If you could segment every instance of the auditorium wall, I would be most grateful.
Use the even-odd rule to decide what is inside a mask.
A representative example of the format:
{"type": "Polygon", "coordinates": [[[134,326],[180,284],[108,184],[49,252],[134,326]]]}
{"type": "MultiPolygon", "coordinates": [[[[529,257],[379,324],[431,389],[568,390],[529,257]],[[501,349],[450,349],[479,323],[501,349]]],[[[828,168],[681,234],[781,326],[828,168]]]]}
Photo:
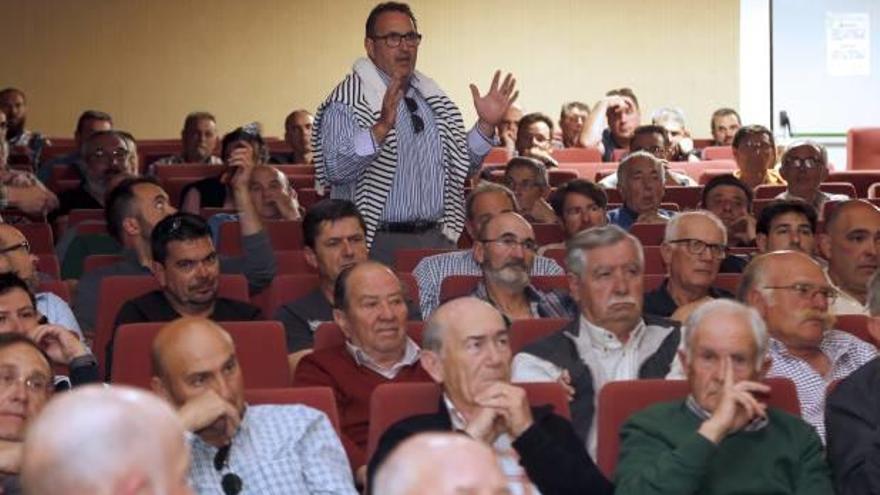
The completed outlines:
{"type": "MultiPolygon", "coordinates": [[[[253,120],[261,121],[269,135],[282,135],[283,118],[293,107],[315,108],[363,51],[363,24],[373,1],[351,0],[0,0],[6,42],[0,77],[0,87],[18,86],[29,96],[29,126],[50,135],[70,136],[79,111],[89,107],[111,112],[118,127],[132,131],[138,138],[177,137],[184,114],[195,109],[215,112],[222,131],[253,120]]],[[[645,116],[657,106],[672,104],[684,109],[696,135],[708,136],[708,118],[714,107],[738,105],[739,0],[692,1],[610,0],[412,0],[423,37],[418,67],[437,81],[461,107],[469,125],[475,117],[467,83],[475,82],[485,90],[495,67],[515,73],[525,109],[546,111],[556,120],[561,102],[576,99],[593,102],[609,87],[632,86],[639,95],[645,116]]]]}

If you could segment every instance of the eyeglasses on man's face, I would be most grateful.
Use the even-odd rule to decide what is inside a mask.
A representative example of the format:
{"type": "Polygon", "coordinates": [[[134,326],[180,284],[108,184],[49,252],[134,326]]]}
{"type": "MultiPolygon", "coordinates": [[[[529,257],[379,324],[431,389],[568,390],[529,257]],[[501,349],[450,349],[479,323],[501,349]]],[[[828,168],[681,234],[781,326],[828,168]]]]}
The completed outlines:
{"type": "Polygon", "coordinates": [[[727,245],[708,243],[698,239],[686,238],[685,239],[681,239],[666,241],[671,244],[683,244],[688,253],[694,255],[700,255],[708,249],[713,258],[722,258],[726,255],[727,245]]]}
{"type": "Polygon", "coordinates": [[[381,35],[371,36],[371,39],[376,40],[383,40],[387,47],[394,48],[399,47],[401,43],[404,42],[411,47],[415,47],[419,45],[422,39],[422,34],[412,31],[405,33],[397,33],[393,32],[385,35],[381,35]]]}

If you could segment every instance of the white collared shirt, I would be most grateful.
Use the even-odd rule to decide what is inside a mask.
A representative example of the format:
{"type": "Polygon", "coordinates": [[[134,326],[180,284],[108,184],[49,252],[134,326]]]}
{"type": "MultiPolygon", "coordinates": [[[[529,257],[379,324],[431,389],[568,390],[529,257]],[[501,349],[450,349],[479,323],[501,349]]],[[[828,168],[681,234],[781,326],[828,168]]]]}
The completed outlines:
{"type": "Polygon", "coordinates": [[[419,346],[407,336],[404,354],[400,361],[387,368],[380,365],[370,356],[364,351],[346,339],[346,347],[358,366],[362,366],[380,375],[389,380],[393,380],[401,369],[412,365],[419,361],[421,352],[419,346]]]}

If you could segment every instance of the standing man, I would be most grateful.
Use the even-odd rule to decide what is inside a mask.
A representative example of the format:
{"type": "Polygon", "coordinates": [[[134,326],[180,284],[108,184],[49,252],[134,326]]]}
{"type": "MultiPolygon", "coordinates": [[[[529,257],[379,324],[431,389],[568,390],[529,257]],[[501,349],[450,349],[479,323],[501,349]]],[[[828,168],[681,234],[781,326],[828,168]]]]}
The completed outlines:
{"type": "Polygon", "coordinates": [[[460,112],[456,106],[433,81],[415,70],[421,35],[410,7],[404,3],[389,2],[376,5],[366,21],[365,49],[369,58],[356,60],[352,71],[332,92],[319,108],[315,120],[314,145],[317,180],[324,186],[332,187],[332,197],[353,200],[366,221],[368,242],[372,245],[372,257],[390,265],[396,248],[453,248],[465,224],[463,185],[466,178],[476,171],[493,145],[495,128],[518,95],[515,91],[516,80],[509,73],[502,82],[497,71],[487,94],[482,97],[474,84],[470,86],[479,120],[470,132],[466,133],[460,112]]]}

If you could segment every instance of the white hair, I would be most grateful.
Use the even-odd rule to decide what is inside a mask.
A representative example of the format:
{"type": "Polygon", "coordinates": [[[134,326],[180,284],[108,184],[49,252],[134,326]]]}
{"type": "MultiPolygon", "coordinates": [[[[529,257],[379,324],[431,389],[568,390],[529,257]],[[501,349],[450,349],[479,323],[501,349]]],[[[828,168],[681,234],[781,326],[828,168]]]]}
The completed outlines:
{"type": "Polygon", "coordinates": [[[658,158],[646,151],[637,151],[628,154],[620,163],[617,170],[619,187],[626,187],[626,184],[629,178],[630,170],[633,162],[639,159],[644,159],[651,162],[655,170],[661,178],[665,177],[664,165],[665,161],[658,158]]]}
{"type": "Polygon", "coordinates": [[[728,240],[727,235],[727,231],[723,223],[719,217],[710,211],[706,210],[691,210],[677,213],[667,222],[664,234],[664,239],[666,242],[678,239],[680,223],[688,218],[699,217],[707,218],[715,224],[717,228],[722,234],[722,243],[726,245],[728,240]]]}
{"type": "Polygon", "coordinates": [[[761,369],[765,361],[769,343],[768,330],[764,321],[755,309],[733,300],[727,299],[716,299],[699,306],[687,319],[683,325],[683,333],[688,361],[691,361],[693,353],[693,340],[699,329],[703,327],[705,320],[723,314],[743,318],[747,323],[753,337],[756,346],[755,367],[757,371],[761,369]]]}
{"type": "Polygon", "coordinates": [[[683,129],[686,128],[684,112],[680,108],[670,107],[663,107],[656,110],[652,115],[651,120],[654,125],[662,125],[661,122],[673,121],[679,124],[683,129]]]}
{"type": "Polygon", "coordinates": [[[610,246],[626,240],[632,243],[637,253],[638,261],[640,269],[644,269],[644,254],[641,242],[635,237],[616,225],[610,224],[604,226],[590,228],[580,232],[566,242],[566,269],[581,278],[588,269],[588,251],[602,247],[610,246]]]}

